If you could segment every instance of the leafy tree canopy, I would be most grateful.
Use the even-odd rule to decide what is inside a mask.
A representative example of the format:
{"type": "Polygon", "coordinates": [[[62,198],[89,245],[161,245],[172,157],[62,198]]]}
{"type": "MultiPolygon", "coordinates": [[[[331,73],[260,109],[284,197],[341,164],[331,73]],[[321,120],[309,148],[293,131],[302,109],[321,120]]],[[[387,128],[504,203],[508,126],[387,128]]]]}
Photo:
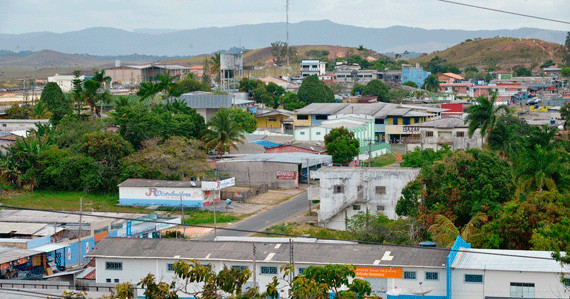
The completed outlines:
{"type": "Polygon", "coordinates": [[[312,75],[305,78],[302,83],[298,91],[298,95],[300,100],[308,104],[314,103],[335,102],[334,95],[332,91],[324,82],[320,81],[316,75],[312,75]]]}
{"type": "Polygon", "coordinates": [[[327,150],[328,154],[332,155],[332,159],[334,163],[345,165],[349,164],[353,159],[359,152],[359,140],[354,138],[354,133],[343,127],[332,129],[325,137],[325,146],[327,150]]]}

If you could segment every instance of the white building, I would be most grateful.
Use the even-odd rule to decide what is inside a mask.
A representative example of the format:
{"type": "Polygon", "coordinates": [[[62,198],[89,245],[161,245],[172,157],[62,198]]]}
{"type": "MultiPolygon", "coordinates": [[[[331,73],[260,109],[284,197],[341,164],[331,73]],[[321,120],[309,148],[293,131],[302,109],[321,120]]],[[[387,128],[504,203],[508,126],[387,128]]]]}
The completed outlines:
{"type": "Polygon", "coordinates": [[[392,220],[398,218],[395,211],[396,205],[401,196],[402,189],[419,174],[420,168],[407,168],[393,167],[371,168],[326,167],[316,171],[311,172],[311,178],[320,179],[320,185],[311,188],[318,188],[318,192],[311,192],[320,202],[318,216],[318,221],[329,229],[346,230],[346,221],[359,212],[382,213],[392,220]]]}
{"type": "MultiPolygon", "coordinates": [[[[75,80],[76,79],[74,75],[62,75],[56,74],[55,76],[49,77],[48,78],[48,82],[53,82],[57,83],[64,93],[67,93],[72,91],[73,87],[73,80],[75,80]]],[[[85,76],[83,75],[82,75],[78,77],[81,81],[85,80],[85,76]]]]}
{"type": "Polygon", "coordinates": [[[432,149],[436,151],[441,149],[445,145],[449,146],[452,150],[460,150],[472,148],[481,148],[481,141],[482,141],[479,128],[476,130],[471,138],[469,136],[469,124],[464,121],[462,118],[451,117],[410,125],[404,127],[404,131],[419,134],[419,139],[411,140],[407,145],[407,150],[413,150],[417,147],[424,149],[432,149]]]}
{"type": "Polygon", "coordinates": [[[220,189],[235,185],[235,177],[214,182],[183,181],[148,180],[144,179],[128,179],[118,185],[119,189],[119,203],[122,205],[153,206],[151,205],[177,207],[183,206],[188,207],[203,207],[220,201],[220,189]]]}
{"type": "Polygon", "coordinates": [[[349,131],[354,133],[354,137],[360,141],[360,147],[368,145],[368,142],[375,139],[374,117],[369,115],[363,115],[349,114],[347,115],[329,115],[327,120],[322,121],[318,126],[312,127],[301,127],[294,130],[294,139],[298,141],[324,141],[324,138],[332,129],[344,127],[349,131]]]}
{"type": "MultiPolygon", "coordinates": [[[[356,266],[356,277],[370,282],[373,292],[384,299],[390,291],[405,290],[404,294],[420,293],[422,289],[433,289],[425,299],[446,298],[446,260],[449,250],[445,249],[435,250],[427,248],[380,245],[367,245],[337,241],[318,241],[314,239],[293,239],[293,250],[291,251],[289,238],[261,238],[256,242],[253,237],[243,241],[195,241],[172,239],[108,238],[101,241],[87,256],[96,258],[96,283],[115,283],[130,282],[134,285],[151,272],[160,281],[170,282],[176,277],[171,266],[178,260],[195,260],[205,265],[210,265],[213,271],[220,271],[224,266],[246,268],[256,272],[257,284],[260,290],[264,290],[266,286],[276,275],[279,279],[280,297],[288,298],[288,286],[282,277],[279,267],[290,262],[292,252],[295,266],[295,274],[300,274],[307,266],[324,266],[330,264],[347,264],[356,266]],[[254,243],[256,255],[256,268],[253,268],[254,243]]],[[[253,276],[243,287],[253,287],[253,276]]],[[[197,289],[198,285],[191,285],[191,289],[197,289]]],[[[191,296],[180,293],[185,299],[191,296]]]]}
{"type": "Polygon", "coordinates": [[[316,75],[318,76],[325,75],[326,71],[326,62],[317,60],[302,60],[301,65],[301,76],[304,78],[311,75],[316,75]]]}

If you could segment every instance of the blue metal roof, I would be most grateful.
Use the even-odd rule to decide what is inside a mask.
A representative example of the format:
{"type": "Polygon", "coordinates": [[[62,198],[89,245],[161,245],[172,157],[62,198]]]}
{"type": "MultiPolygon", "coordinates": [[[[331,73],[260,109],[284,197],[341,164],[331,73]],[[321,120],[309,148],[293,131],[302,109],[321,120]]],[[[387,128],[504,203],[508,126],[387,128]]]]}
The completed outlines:
{"type": "Polygon", "coordinates": [[[260,145],[264,147],[265,148],[271,148],[281,146],[281,144],[275,143],[270,141],[262,140],[255,140],[257,141],[253,141],[252,143],[260,145]]]}

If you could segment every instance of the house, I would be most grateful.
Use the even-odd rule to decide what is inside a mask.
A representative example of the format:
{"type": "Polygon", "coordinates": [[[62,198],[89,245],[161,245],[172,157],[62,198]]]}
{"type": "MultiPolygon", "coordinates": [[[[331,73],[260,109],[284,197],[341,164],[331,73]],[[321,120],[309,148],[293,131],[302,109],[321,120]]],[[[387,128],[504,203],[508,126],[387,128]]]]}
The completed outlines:
{"type": "Polygon", "coordinates": [[[356,84],[366,85],[371,81],[379,78],[379,71],[375,70],[365,70],[353,68],[343,68],[335,70],[336,82],[342,85],[346,91],[350,91],[354,86],[356,84]]]}
{"type": "MultiPolygon", "coordinates": [[[[158,81],[158,74],[163,74],[168,72],[170,76],[174,76],[178,80],[182,79],[185,75],[191,72],[190,68],[178,65],[152,64],[147,64],[143,65],[118,65],[112,68],[105,69],[105,75],[111,77],[111,86],[119,85],[126,86],[138,86],[141,82],[152,81],[158,81]]],[[[199,73],[199,70],[195,70],[196,73],[199,73]]]]}
{"type": "MultiPolygon", "coordinates": [[[[90,251],[88,256],[96,260],[96,283],[114,282],[119,283],[128,282],[135,285],[149,273],[169,284],[176,278],[172,266],[177,260],[188,261],[194,260],[204,265],[208,265],[212,271],[220,271],[225,266],[231,268],[248,269],[254,273],[243,287],[253,287],[254,277],[258,288],[262,290],[272,281],[274,276],[283,277],[280,267],[294,259],[294,271],[296,276],[308,267],[334,264],[355,266],[355,276],[369,282],[374,294],[384,298],[394,291],[405,290],[399,298],[422,298],[418,294],[422,289],[431,290],[426,299],[446,298],[447,269],[447,261],[450,250],[445,248],[439,249],[403,246],[357,244],[353,242],[339,241],[321,241],[309,238],[250,238],[213,241],[197,241],[174,239],[155,239],[109,238],[99,243],[95,249],[90,251]]],[[[289,284],[279,278],[279,297],[289,298],[289,284]]],[[[190,284],[189,290],[199,290],[200,285],[190,284]]],[[[189,294],[177,293],[181,296],[187,298],[189,294]]],[[[142,290],[138,290],[138,295],[142,295],[142,290]]]]}
{"type": "Polygon", "coordinates": [[[354,133],[354,137],[360,141],[361,147],[374,139],[374,119],[372,116],[364,115],[346,114],[348,115],[340,114],[328,116],[328,120],[321,122],[319,126],[313,127],[306,127],[295,129],[294,136],[295,140],[302,141],[319,141],[324,142],[324,138],[332,129],[344,127],[350,132],[354,133]]]}
{"type": "Polygon", "coordinates": [[[402,84],[409,81],[414,82],[418,87],[422,87],[424,84],[425,78],[426,80],[429,75],[431,75],[431,72],[428,72],[424,71],[422,67],[418,64],[414,67],[410,65],[403,64],[402,66],[402,70],[401,81],[402,84]]]}
{"type": "Polygon", "coordinates": [[[561,76],[561,72],[562,68],[543,68],[542,70],[545,75],[552,77],[557,78],[561,76]]]}
{"type": "Polygon", "coordinates": [[[248,111],[250,107],[254,107],[255,101],[247,100],[247,93],[239,93],[220,95],[214,94],[210,92],[195,91],[193,92],[182,94],[178,99],[184,101],[188,107],[195,109],[198,113],[204,117],[206,122],[214,115],[215,115],[220,108],[228,108],[233,107],[248,111]]]}
{"type": "Polygon", "coordinates": [[[402,189],[419,175],[420,168],[387,167],[375,168],[325,167],[315,171],[311,171],[311,178],[320,180],[320,184],[316,186],[317,192],[313,190],[312,194],[318,194],[313,199],[320,199],[318,222],[328,228],[340,230],[346,230],[346,220],[360,212],[376,214],[381,213],[392,219],[397,219],[398,217],[395,211],[396,205],[401,196],[402,189]]]}
{"type": "Polygon", "coordinates": [[[439,81],[445,83],[458,83],[465,80],[464,79],[462,76],[452,73],[444,73],[440,75],[439,74],[438,79],[439,81]]]}
{"type": "Polygon", "coordinates": [[[326,71],[326,62],[317,60],[302,60],[301,63],[301,70],[300,68],[302,78],[304,78],[311,75],[322,76],[320,75],[325,75],[326,71]]]}
{"type": "Polygon", "coordinates": [[[473,148],[481,148],[481,144],[482,138],[478,129],[470,139],[468,132],[470,127],[463,119],[455,117],[441,118],[443,119],[434,120],[412,125],[405,126],[405,130],[415,133],[415,138],[408,140],[407,145],[408,150],[413,150],[415,148],[439,150],[443,145],[447,145],[453,150],[457,150],[473,148]]]}
{"type": "Polygon", "coordinates": [[[324,142],[320,141],[302,141],[296,140],[294,141],[288,142],[275,147],[267,148],[265,152],[268,153],[290,153],[297,152],[313,154],[326,154],[326,149],[324,145],[324,142]]]}
{"type": "Polygon", "coordinates": [[[474,84],[469,82],[463,82],[461,83],[440,83],[440,92],[450,93],[454,94],[458,96],[469,96],[469,91],[468,93],[469,88],[474,86],[474,84]]]}
{"type": "Polygon", "coordinates": [[[279,129],[283,129],[283,121],[288,118],[292,117],[293,113],[292,111],[282,110],[273,110],[256,114],[254,115],[257,119],[257,128],[279,129]]]}
{"type": "Polygon", "coordinates": [[[150,180],[142,179],[128,179],[118,185],[119,189],[119,204],[124,205],[147,206],[154,206],[177,207],[183,206],[188,207],[201,207],[210,205],[220,201],[220,189],[230,187],[235,185],[235,178],[226,178],[215,182],[183,181],[150,180]]]}
{"type": "MultiPolygon", "coordinates": [[[[48,82],[54,82],[58,84],[58,85],[64,93],[68,93],[72,91],[73,89],[73,80],[75,80],[76,79],[74,75],[62,75],[56,74],[56,75],[49,77],[48,78],[48,82]]],[[[82,75],[77,78],[84,81],[86,76],[82,75]]]]}
{"type": "Polygon", "coordinates": [[[216,162],[215,169],[221,173],[226,173],[236,178],[236,184],[250,186],[263,184],[267,184],[272,188],[298,188],[302,179],[306,179],[307,165],[311,169],[317,169],[324,165],[332,164],[332,157],[328,155],[321,155],[298,152],[293,152],[289,153],[273,153],[255,154],[223,159],[216,162]]]}
{"type": "Polygon", "coordinates": [[[300,84],[281,78],[274,77],[270,76],[259,79],[265,84],[274,83],[281,87],[285,89],[285,91],[292,91],[294,92],[298,90],[300,86],[300,84]]]}

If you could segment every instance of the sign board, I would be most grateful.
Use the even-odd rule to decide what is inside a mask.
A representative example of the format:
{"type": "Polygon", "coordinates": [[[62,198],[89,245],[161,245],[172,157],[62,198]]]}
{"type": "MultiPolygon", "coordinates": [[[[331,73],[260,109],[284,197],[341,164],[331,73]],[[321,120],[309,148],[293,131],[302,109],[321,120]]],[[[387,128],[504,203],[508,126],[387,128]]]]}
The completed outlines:
{"type": "Polygon", "coordinates": [[[203,181],[202,184],[202,190],[219,190],[225,188],[232,187],[230,186],[235,186],[235,177],[230,178],[218,181],[203,181]]]}
{"type": "Polygon", "coordinates": [[[277,179],[286,180],[296,180],[297,178],[297,172],[293,171],[277,171],[276,177],[277,179]]]}
{"type": "Polygon", "coordinates": [[[418,132],[420,131],[420,127],[416,126],[404,126],[403,128],[403,132],[406,133],[411,133],[418,132]]]}
{"type": "Polygon", "coordinates": [[[403,276],[401,268],[391,268],[369,267],[356,267],[355,276],[358,277],[365,277],[388,278],[402,278],[403,276]]]}
{"type": "Polygon", "coordinates": [[[132,221],[127,221],[126,226],[126,236],[129,237],[131,236],[132,232],[132,221]]]}

